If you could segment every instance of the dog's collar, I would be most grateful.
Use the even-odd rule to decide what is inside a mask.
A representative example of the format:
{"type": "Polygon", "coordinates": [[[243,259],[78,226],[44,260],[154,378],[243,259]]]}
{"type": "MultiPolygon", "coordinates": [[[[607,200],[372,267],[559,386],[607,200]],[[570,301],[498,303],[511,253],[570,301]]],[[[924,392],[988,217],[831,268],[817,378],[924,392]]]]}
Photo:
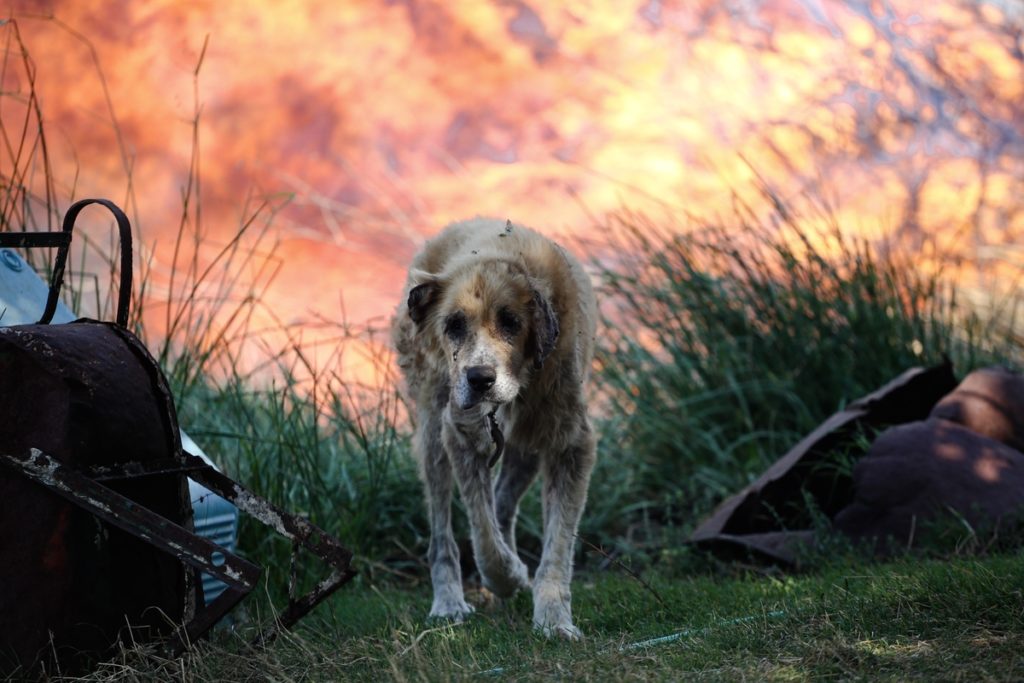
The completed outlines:
{"type": "Polygon", "coordinates": [[[488,463],[488,468],[493,468],[501,457],[504,447],[504,437],[495,416],[496,415],[497,407],[487,414],[491,437],[495,445],[495,449],[488,463]]]}

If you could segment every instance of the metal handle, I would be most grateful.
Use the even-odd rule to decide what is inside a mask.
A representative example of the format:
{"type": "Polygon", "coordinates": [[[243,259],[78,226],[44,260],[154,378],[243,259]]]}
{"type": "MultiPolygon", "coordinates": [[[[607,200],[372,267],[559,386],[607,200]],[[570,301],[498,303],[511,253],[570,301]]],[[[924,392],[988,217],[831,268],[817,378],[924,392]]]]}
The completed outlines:
{"type": "Polygon", "coordinates": [[[121,261],[121,275],[119,287],[116,323],[122,327],[127,327],[128,316],[132,284],[132,247],[131,228],[129,220],[122,210],[111,201],[104,199],[84,199],[73,204],[66,213],[62,225],[62,233],[66,235],[66,240],[62,242],[58,248],[46,306],[39,324],[48,324],[54,315],[63,279],[74,224],[81,210],[92,204],[99,204],[107,208],[113,215],[118,225],[120,239],[121,261]]]}

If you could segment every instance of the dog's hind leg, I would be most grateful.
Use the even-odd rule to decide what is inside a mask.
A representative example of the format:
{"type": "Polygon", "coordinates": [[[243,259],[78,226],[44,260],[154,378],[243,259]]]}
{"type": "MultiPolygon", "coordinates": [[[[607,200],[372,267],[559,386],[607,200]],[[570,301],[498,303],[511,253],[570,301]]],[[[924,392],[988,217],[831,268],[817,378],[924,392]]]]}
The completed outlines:
{"type": "Polygon", "coordinates": [[[453,619],[460,622],[474,610],[464,600],[460,562],[460,554],[452,532],[451,507],[453,487],[452,467],[441,440],[441,418],[440,411],[421,410],[414,440],[414,447],[420,467],[420,474],[424,485],[430,525],[430,538],[428,554],[434,595],[429,617],[453,619]]]}
{"type": "Polygon", "coordinates": [[[471,527],[471,538],[476,564],[481,574],[484,586],[500,597],[508,597],[519,589],[530,587],[527,568],[505,541],[501,533],[496,516],[493,487],[488,463],[492,448],[490,434],[481,415],[460,415],[456,418],[449,409],[445,414],[442,438],[450,457],[462,498],[467,510],[471,527]]]}
{"type": "Polygon", "coordinates": [[[501,461],[501,469],[495,484],[495,500],[497,521],[503,538],[512,552],[516,552],[515,527],[519,501],[536,476],[539,464],[536,454],[526,453],[508,443],[501,461]]]}
{"type": "Polygon", "coordinates": [[[584,417],[574,442],[562,453],[547,453],[542,460],[543,488],[544,534],[542,558],[533,582],[534,626],[548,636],[559,636],[576,640],[582,636],[572,621],[571,608],[571,584],[573,546],[578,523],[585,505],[589,480],[595,459],[596,441],[584,417]]]}

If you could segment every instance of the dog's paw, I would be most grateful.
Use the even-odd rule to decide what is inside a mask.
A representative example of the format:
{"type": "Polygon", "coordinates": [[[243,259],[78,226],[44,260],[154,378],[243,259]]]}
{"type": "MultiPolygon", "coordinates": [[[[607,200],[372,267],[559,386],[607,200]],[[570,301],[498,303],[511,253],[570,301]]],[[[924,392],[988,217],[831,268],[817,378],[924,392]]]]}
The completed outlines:
{"type": "Polygon", "coordinates": [[[578,628],[572,624],[571,607],[571,598],[568,586],[555,582],[543,581],[534,586],[534,608],[533,623],[534,629],[551,638],[557,637],[574,641],[582,639],[582,635],[578,628]]]}
{"type": "Polygon", "coordinates": [[[464,599],[460,598],[440,599],[435,598],[432,607],[428,616],[428,620],[435,621],[449,621],[457,623],[461,623],[474,612],[473,606],[466,603],[464,599]]]}
{"type": "Polygon", "coordinates": [[[570,641],[581,641],[583,636],[580,630],[570,622],[570,623],[555,625],[544,625],[534,624],[534,629],[550,639],[558,638],[570,641]]]}
{"type": "Polygon", "coordinates": [[[500,598],[507,598],[513,596],[518,590],[530,588],[530,584],[527,566],[516,556],[510,554],[481,573],[483,586],[500,598]]]}

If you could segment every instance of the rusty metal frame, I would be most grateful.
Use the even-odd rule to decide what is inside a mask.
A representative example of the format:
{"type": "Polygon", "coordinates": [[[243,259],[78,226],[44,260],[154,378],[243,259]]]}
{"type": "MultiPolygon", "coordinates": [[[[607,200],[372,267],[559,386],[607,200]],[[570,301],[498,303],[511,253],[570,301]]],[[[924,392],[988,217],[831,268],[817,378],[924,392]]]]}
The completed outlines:
{"type": "Polygon", "coordinates": [[[331,572],[302,597],[293,596],[294,580],[289,587],[289,605],[267,627],[260,630],[253,644],[264,644],[271,641],[283,630],[288,630],[305,615],[356,575],[351,567],[352,553],[331,536],[308,521],[280,509],[230,479],[196,456],[181,450],[181,459],[174,462],[160,461],[157,466],[140,470],[135,462],[121,467],[97,468],[95,478],[65,464],[33,447],[26,455],[0,453],[0,462],[57,495],[86,510],[98,518],[167,553],[189,566],[212,575],[226,584],[227,588],[215,601],[198,611],[189,622],[179,627],[168,643],[168,655],[177,657],[193,642],[207,632],[255,587],[262,571],[260,567],[189,531],[103,485],[101,481],[130,479],[159,474],[186,474],[293,542],[293,565],[300,548],[305,548],[331,566],[331,572]]]}
{"type": "MultiPolygon", "coordinates": [[[[277,617],[272,633],[280,629],[287,630],[313,608],[354,576],[356,572],[351,569],[352,553],[331,536],[305,519],[287,512],[258,496],[220,472],[197,456],[182,450],[179,458],[144,463],[130,463],[114,466],[94,467],[89,471],[92,481],[117,480],[157,474],[182,473],[233,504],[240,510],[245,512],[291,541],[293,546],[293,575],[289,587],[289,603],[283,614],[277,617]],[[294,564],[300,549],[305,549],[332,567],[332,573],[320,582],[308,593],[300,597],[294,597],[294,564]]],[[[258,640],[267,641],[275,636],[264,633],[258,640]]]]}
{"type": "Polygon", "coordinates": [[[0,461],[57,495],[86,510],[99,519],[132,535],[192,567],[211,574],[225,583],[228,587],[215,601],[195,614],[192,620],[180,627],[171,640],[171,655],[180,654],[188,644],[207,631],[245,596],[257,583],[261,570],[258,566],[228,552],[209,540],[198,536],[86,476],[34,447],[25,455],[0,454],[0,461]],[[222,563],[215,560],[215,553],[223,556],[222,563]]]}
{"type": "Polygon", "coordinates": [[[282,630],[289,630],[294,624],[356,575],[351,565],[354,554],[330,535],[304,518],[289,513],[253,493],[192,454],[182,450],[183,463],[190,471],[190,478],[232,503],[239,509],[291,541],[293,546],[292,555],[293,568],[301,547],[321,559],[332,568],[332,572],[301,597],[294,597],[294,575],[289,586],[289,602],[283,613],[275,617],[274,622],[257,636],[254,644],[271,642],[282,630]]]}

